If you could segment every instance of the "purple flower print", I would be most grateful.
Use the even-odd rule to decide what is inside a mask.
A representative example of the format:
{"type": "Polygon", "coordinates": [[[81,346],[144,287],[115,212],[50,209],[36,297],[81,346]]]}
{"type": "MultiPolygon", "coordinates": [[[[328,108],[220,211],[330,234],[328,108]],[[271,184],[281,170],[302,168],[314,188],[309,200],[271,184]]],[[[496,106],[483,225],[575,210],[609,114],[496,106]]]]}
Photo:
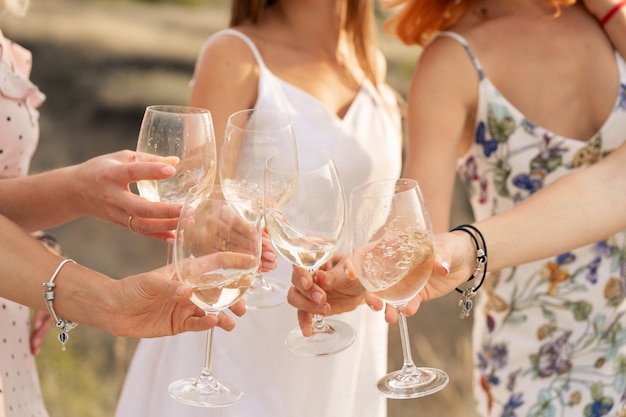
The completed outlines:
{"type": "Polygon", "coordinates": [[[568,331],[555,340],[547,343],[541,346],[540,350],[536,356],[536,363],[538,375],[541,377],[549,377],[555,374],[560,375],[567,372],[571,369],[572,365],[566,355],[568,344],[568,340],[572,333],[571,331],[568,331]]]}

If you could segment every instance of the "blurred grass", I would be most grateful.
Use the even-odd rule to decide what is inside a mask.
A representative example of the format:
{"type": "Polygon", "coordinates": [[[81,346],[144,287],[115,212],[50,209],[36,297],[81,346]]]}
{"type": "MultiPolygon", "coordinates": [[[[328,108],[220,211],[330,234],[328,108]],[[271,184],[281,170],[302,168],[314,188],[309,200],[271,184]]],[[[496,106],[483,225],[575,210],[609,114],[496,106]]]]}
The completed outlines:
{"type": "MultiPolygon", "coordinates": [[[[30,48],[34,59],[33,79],[48,96],[41,110],[41,140],[31,168],[36,171],[83,161],[93,156],[125,148],[134,149],[141,116],[146,105],[159,102],[185,104],[188,99],[190,79],[197,54],[204,40],[212,33],[227,26],[230,0],[146,0],[141,2],[89,0],[33,1],[28,16],[21,19],[0,18],[0,26],[6,36],[30,48]]],[[[61,352],[54,329],[46,340],[38,361],[43,392],[51,417],[105,417],[113,415],[126,370],[137,341],[133,339],[117,338],[99,330],[81,326],[72,332],[66,352],[61,352]]],[[[427,302],[409,322],[415,364],[442,368],[450,374],[450,385],[441,392],[421,399],[389,401],[389,417],[440,416],[472,416],[470,378],[471,347],[469,341],[471,321],[458,319],[456,297],[427,302]]],[[[62,243],[66,254],[83,264],[115,278],[119,278],[161,266],[167,251],[162,243],[140,237],[123,228],[90,218],[83,218],[53,230],[62,243]]],[[[420,50],[401,45],[397,40],[381,31],[379,40],[388,60],[388,81],[404,96],[420,50]]],[[[398,369],[402,364],[397,324],[390,327],[389,369],[398,369]]],[[[453,215],[453,223],[460,223],[467,218],[465,205],[458,204],[453,215]]]]}

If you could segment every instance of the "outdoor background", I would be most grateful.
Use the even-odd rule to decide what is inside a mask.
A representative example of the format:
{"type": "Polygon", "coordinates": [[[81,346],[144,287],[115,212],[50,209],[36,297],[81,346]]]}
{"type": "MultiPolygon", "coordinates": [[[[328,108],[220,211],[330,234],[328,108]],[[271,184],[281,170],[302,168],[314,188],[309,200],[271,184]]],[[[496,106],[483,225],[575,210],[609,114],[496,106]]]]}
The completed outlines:
{"type": "MultiPolygon", "coordinates": [[[[161,1],[31,0],[31,7],[26,18],[0,17],[0,26],[5,36],[32,50],[34,65],[32,78],[48,96],[41,110],[41,141],[32,166],[33,172],[81,162],[94,156],[122,149],[134,149],[144,107],[151,104],[186,104],[189,94],[189,82],[197,54],[205,39],[213,32],[227,26],[230,0],[192,0],[173,2],[161,1]]],[[[99,330],[82,326],[72,332],[67,351],[62,354],[53,329],[38,360],[42,386],[51,417],[107,417],[113,415],[125,373],[137,341],[133,339],[117,338],[99,330]]],[[[437,394],[422,399],[389,401],[389,417],[428,416],[473,416],[469,364],[471,357],[469,340],[471,321],[458,319],[457,297],[453,295],[424,305],[416,315],[409,319],[414,358],[417,364],[441,368],[448,372],[451,380],[449,386],[437,394]]],[[[93,219],[81,219],[52,231],[61,241],[66,255],[115,279],[161,266],[166,256],[165,244],[140,237],[124,228],[93,219]]],[[[413,47],[405,47],[381,30],[380,43],[389,61],[389,82],[404,96],[420,49],[413,47]]],[[[397,369],[403,363],[396,324],[390,327],[390,368],[397,369]]],[[[466,220],[465,207],[460,203],[453,217],[454,224],[466,220]]],[[[385,17],[379,13],[381,25],[385,17]]]]}

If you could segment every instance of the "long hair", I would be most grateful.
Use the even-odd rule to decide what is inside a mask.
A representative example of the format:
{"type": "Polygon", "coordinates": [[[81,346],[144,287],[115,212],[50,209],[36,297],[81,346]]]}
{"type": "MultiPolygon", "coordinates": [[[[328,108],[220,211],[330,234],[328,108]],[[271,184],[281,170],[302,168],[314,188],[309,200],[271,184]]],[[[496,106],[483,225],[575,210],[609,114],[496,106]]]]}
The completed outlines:
{"type": "MultiPolygon", "coordinates": [[[[399,9],[385,22],[385,30],[394,33],[407,45],[414,44],[425,46],[438,32],[447,30],[455,24],[464,13],[475,8],[476,0],[382,0],[384,8],[392,10],[399,9]]],[[[561,8],[574,4],[577,0],[547,0],[555,10],[555,16],[560,13],[561,8]]]]}
{"type": "MultiPolygon", "coordinates": [[[[346,31],[348,35],[349,44],[353,46],[355,55],[360,66],[368,78],[374,85],[378,85],[378,72],[376,62],[376,31],[373,6],[371,0],[348,0],[346,11],[346,31]]],[[[245,22],[256,23],[261,19],[265,10],[276,2],[276,0],[232,0],[230,27],[239,25],[245,22]]]]}

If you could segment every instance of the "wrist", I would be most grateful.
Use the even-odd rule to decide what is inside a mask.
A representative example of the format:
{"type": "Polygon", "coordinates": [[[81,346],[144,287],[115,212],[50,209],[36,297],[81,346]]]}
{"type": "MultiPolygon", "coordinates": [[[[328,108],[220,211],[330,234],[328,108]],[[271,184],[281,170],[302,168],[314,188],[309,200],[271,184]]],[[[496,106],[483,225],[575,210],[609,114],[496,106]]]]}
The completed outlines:
{"type": "Polygon", "coordinates": [[[67,265],[57,279],[56,296],[55,306],[59,315],[74,322],[103,329],[108,331],[116,307],[114,297],[110,296],[113,292],[112,284],[117,282],[97,272],[79,265],[67,265]]]}
{"type": "Polygon", "coordinates": [[[75,218],[87,215],[90,215],[83,201],[89,190],[89,184],[85,184],[84,178],[86,178],[81,171],[82,164],[78,164],[65,167],[59,169],[60,173],[60,183],[65,185],[57,187],[59,190],[63,190],[64,194],[63,197],[67,203],[64,205],[70,213],[71,218],[75,218]]]}

